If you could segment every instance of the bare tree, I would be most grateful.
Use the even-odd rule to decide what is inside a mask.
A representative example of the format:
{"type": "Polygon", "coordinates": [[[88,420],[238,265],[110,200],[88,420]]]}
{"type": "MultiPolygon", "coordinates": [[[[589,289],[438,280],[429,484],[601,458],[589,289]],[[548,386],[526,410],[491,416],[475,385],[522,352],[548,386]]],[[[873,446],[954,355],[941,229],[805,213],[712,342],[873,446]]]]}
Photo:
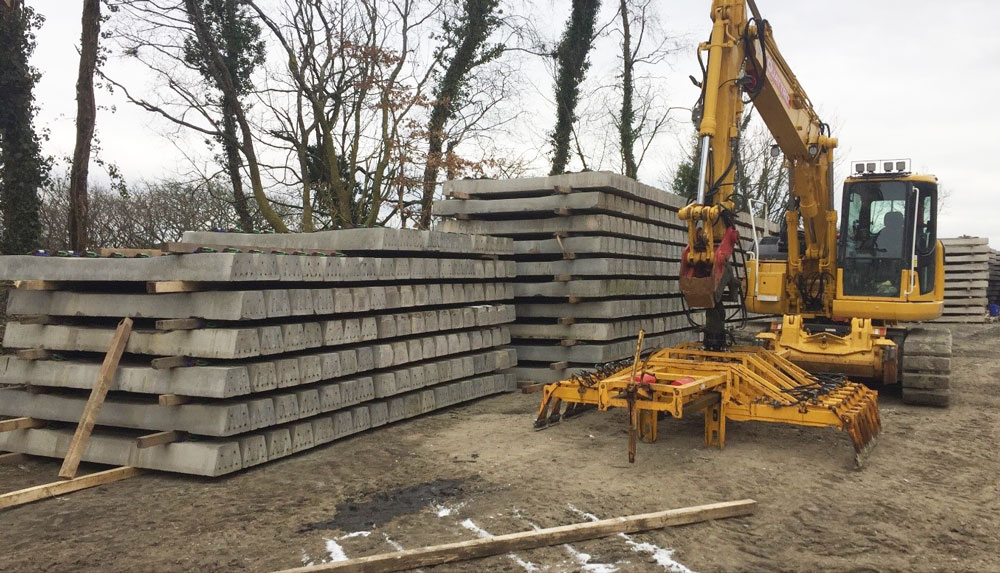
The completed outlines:
{"type": "Polygon", "coordinates": [[[263,49],[254,38],[256,23],[247,19],[236,0],[120,0],[124,15],[115,35],[126,54],[138,60],[155,74],[169,90],[173,100],[153,101],[133,94],[123,83],[110,78],[109,82],[123,91],[131,102],[170,121],[178,126],[223,143],[224,165],[233,185],[234,204],[240,214],[241,227],[252,224],[245,204],[239,165],[246,169],[257,209],[270,227],[279,232],[287,232],[287,225],[275,211],[264,189],[254,132],[242,97],[250,84],[250,73],[263,59],[263,49]],[[242,159],[233,155],[234,148],[242,155],[242,159]]]}
{"type": "MultiPolygon", "coordinates": [[[[86,231],[93,248],[112,247],[153,248],[164,242],[178,241],[185,230],[210,230],[218,228],[233,228],[239,224],[239,218],[227,196],[228,192],[222,182],[212,181],[193,183],[175,180],[165,180],[154,182],[142,182],[130,186],[127,193],[101,186],[91,189],[90,199],[93,207],[86,231]]],[[[70,249],[70,238],[65,222],[69,212],[69,182],[64,178],[57,178],[41,189],[44,204],[41,213],[41,247],[53,251],[70,249]]]]}
{"type": "Polygon", "coordinates": [[[653,0],[619,0],[619,14],[620,26],[617,30],[621,37],[621,55],[620,113],[612,116],[617,129],[623,174],[634,179],[638,179],[638,171],[650,146],[668,123],[668,108],[663,101],[661,88],[652,84],[652,78],[641,73],[640,65],[654,71],[662,66],[666,57],[677,49],[659,27],[653,8],[653,0]]]}
{"type": "MultiPolygon", "coordinates": [[[[428,32],[444,3],[436,0],[364,0],[329,2],[318,0],[290,0],[283,5],[281,21],[270,16],[258,3],[250,3],[278,40],[287,57],[287,72],[291,80],[286,95],[304,103],[294,114],[276,112],[278,126],[270,130],[298,156],[300,181],[313,189],[335,227],[381,224],[383,203],[404,180],[403,170],[411,160],[410,141],[418,135],[416,115],[426,107],[428,87],[436,64],[423,65],[416,56],[420,34],[428,32]]],[[[281,102],[270,97],[269,109],[281,108],[281,102]]]]}
{"type": "Polygon", "coordinates": [[[789,196],[789,170],[780,154],[772,153],[774,142],[773,136],[761,122],[749,122],[749,111],[743,121],[744,128],[739,143],[739,162],[735,179],[737,194],[742,197],[740,209],[747,210],[747,203],[755,216],[765,217],[774,222],[783,222],[789,196]]]}

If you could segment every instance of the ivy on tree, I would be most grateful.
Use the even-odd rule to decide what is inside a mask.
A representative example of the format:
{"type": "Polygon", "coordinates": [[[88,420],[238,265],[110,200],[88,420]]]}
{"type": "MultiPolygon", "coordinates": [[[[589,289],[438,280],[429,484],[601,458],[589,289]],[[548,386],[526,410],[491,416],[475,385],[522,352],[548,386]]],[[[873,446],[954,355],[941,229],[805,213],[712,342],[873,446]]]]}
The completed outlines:
{"type": "Polygon", "coordinates": [[[551,137],[553,152],[551,175],[564,173],[569,160],[570,140],[576,117],[576,109],[579,96],[579,88],[589,68],[588,54],[593,44],[596,16],[600,6],[600,0],[573,0],[570,19],[555,52],[557,63],[557,73],[555,91],[557,118],[556,125],[551,137]]]}
{"type": "Polygon", "coordinates": [[[14,0],[9,3],[0,1],[0,210],[3,216],[3,231],[0,240],[0,249],[5,254],[24,254],[38,247],[40,233],[38,189],[47,182],[51,161],[42,155],[40,138],[33,128],[33,121],[37,108],[34,103],[33,89],[41,74],[27,62],[35,48],[35,31],[42,25],[44,18],[20,0],[14,0]]]}

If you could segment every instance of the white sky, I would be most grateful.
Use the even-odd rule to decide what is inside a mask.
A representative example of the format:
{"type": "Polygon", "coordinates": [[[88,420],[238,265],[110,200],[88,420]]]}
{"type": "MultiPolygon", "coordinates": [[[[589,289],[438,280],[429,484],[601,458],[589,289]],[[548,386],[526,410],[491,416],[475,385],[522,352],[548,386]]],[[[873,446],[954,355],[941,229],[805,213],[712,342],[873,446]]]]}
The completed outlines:
{"type": "MultiPolygon", "coordinates": [[[[939,237],[964,235],[989,236],[994,247],[1000,247],[1000,214],[991,214],[998,179],[992,174],[1000,147],[995,141],[1000,127],[1000,39],[994,27],[1000,19],[1000,2],[993,0],[757,0],[763,16],[771,22],[778,45],[823,118],[834,126],[842,159],[911,158],[915,170],[936,174],[948,195],[939,224],[939,237]]],[[[60,157],[71,155],[74,138],[75,87],[80,18],[78,3],[61,0],[36,0],[31,3],[48,19],[39,35],[33,64],[44,73],[36,92],[39,107],[38,127],[50,129],[51,139],[45,150],[60,157]]],[[[189,169],[180,151],[162,135],[174,129],[119,98],[100,91],[98,105],[115,106],[117,112],[99,111],[97,126],[105,159],[117,162],[128,180],[153,179],[189,169]]],[[[687,47],[657,74],[665,76],[668,105],[689,107],[698,95],[686,76],[699,74],[693,42],[708,36],[710,0],[657,0],[662,26],[675,36],[687,38],[687,47]]],[[[679,124],[675,134],[665,134],[639,176],[660,186],[685,149],[688,128],[679,124]]],[[[541,18],[554,20],[543,28],[554,40],[568,15],[569,0],[542,0],[533,8],[541,18]]],[[[140,68],[113,60],[106,69],[132,87],[152,87],[140,68]]],[[[537,127],[536,146],[553,123],[548,97],[536,96],[538,110],[527,122],[537,127]]],[[[552,80],[543,74],[533,74],[531,92],[550,94],[552,80]]],[[[595,55],[595,70],[611,56],[603,53],[595,55]]],[[[614,0],[604,0],[605,8],[613,11],[614,0]]],[[[548,166],[538,161],[539,174],[548,166]]],[[[686,121],[687,111],[675,116],[686,121]]],[[[193,153],[202,151],[192,142],[193,153]]]]}

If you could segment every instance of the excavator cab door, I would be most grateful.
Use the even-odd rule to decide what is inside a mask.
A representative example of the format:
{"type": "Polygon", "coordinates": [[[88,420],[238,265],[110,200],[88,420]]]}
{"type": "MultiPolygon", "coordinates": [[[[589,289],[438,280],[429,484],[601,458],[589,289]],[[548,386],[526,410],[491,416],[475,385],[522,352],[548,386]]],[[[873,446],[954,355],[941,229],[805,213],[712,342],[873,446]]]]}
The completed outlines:
{"type": "Polygon", "coordinates": [[[913,182],[913,197],[915,205],[915,226],[913,236],[914,269],[917,274],[917,280],[913,289],[916,294],[925,295],[933,292],[935,288],[937,238],[936,238],[937,206],[937,184],[925,182],[913,182]]]}
{"type": "Polygon", "coordinates": [[[934,249],[936,242],[936,186],[929,183],[918,183],[897,179],[873,178],[845,182],[841,227],[838,248],[839,267],[843,270],[843,296],[870,297],[897,299],[907,296],[918,290],[923,293],[934,289],[934,249]],[[919,277],[918,284],[912,285],[903,283],[903,270],[915,270],[919,277]]]}

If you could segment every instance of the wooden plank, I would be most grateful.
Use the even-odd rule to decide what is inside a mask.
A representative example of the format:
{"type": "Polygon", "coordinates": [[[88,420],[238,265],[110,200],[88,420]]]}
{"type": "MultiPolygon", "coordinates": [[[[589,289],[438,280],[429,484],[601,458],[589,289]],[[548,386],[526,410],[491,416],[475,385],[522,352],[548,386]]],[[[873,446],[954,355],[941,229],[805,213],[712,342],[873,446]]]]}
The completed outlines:
{"type": "Polygon", "coordinates": [[[0,455],[0,464],[14,464],[19,463],[26,460],[27,456],[25,454],[17,453],[5,453],[0,455]]]}
{"type": "Polygon", "coordinates": [[[120,321],[82,414],[58,475],[65,479],[71,479],[75,477],[77,470],[102,406],[118,367],[119,363],[132,329],[133,321],[127,317],[120,321]]]}
{"type": "Polygon", "coordinates": [[[182,441],[186,439],[188,435],[186,432],[174,431],[165,431],[137,437],[137,449],[144,449],[156,446],[182,441]]]}
{"type": "Polygon", "coordinates": [[[206,324],[203,320],[195,318],[184,318],[180,319],[164,319],[155,321],[155,328],[158,330],[170,331],[171,330],[188,330],[201,328],[206,324]]]}
{"type": "Polygon", "coordinates": [[[17,283],[16,288],[21,290],[44,291],[58,290],[64,286],[64,283],[57,281],[33,280],[24,280],[17,283]]]}
{"type": "Polygon", "coordinates": [[[22,324],[40,324],[44,325],[57,323],[60,319],[47,315],[20,315],[12,317],[12,320],[22,324]]]}
{"type": "Polygon", "coordinates": [[[533,383],[535,384],[530,384],[520,387],[522,393],[527,394],[539,392],[544,388],[545,384],[541,383],[533,383]]]}
{"type": "Polygon", "coordinates": [[[563,370],[569,367],[568,361],[560,361],[554,362],[549,364],[549,368],[553,370],[563,370]]]}
{"type": "Polygon", "coordinates": [[[22,417],[4,420],[0,420],[0,432],[14,431],[24,429],[39,428],[45,426],[47,422],[46,421],[28,417],[22,417]]]}
{"type": "Polygon", "coordinates": [[[173,356],[169,357],[154,358],[151,362],[151,367],[157,370],[188,366],[192,362],[190,358],[185,356],[173,356]]]}
{"type": "Polygon", "coordinates": [[[511,552],[637,532],[710,520],[752,515],[758,503],[751,499],[740,500],[588,522],[481,538],[471,540],[302,567],[287,570],[282,573],[309,573],[321,571],[382,572],[404,570],[474,559],[511,552]]]}
{"type": "Polygon", "coordinates": [[[110,257],[118,255],[131,258],[142,256],[162,256],[166,254],[162,249],[149,249],[127,248],[101,248],[97,250],[97,254],[101,257],[110,257]]]}
{"type": "Polygon", "coordinates": [[[171,280],[169,281],[151,281],[146,283],[146,292],[151,294],[194,292],[205,290],[206,283],[194,281],[171,280]]]}
{"type": "Polygon", "coordinates": [[[249,246],[235,247],[231,245],[219,244],[169,242],[161,244],[161,247],[164,251],[175,254],[196,254],[202,252],[261,252],[265,253],[276,251],[291,253],[294,252],[300,252],[304,255],[317,255],[334,256],[339,254],[337,250],[314,249],[296,249],[285,247],[269,246],[247,247],[249,246]]]}
{"type": "Polygon", "coordinates": [[[190,402],[191,398],[186,396],[171,394],[158,395],[158,404],[161,406],[175,406],[184,404],[190,402]]]}
{"type": "Polygon", "coordinates": [[[68,480],[50,483],[0,495],[0,509],[10,508],[45,499],[58,496],[93,487],[126,479],[141,474],[144,470],[128,466],[123,466],[68,480]]]}
{"type": "Polygon", "coordinates": [[[37,348],[31,349],[23,349],[15,351],[18,359],[31,361],[36,360],[43,360],[51,358],[53,353],[50,350],[37,348]]]}

